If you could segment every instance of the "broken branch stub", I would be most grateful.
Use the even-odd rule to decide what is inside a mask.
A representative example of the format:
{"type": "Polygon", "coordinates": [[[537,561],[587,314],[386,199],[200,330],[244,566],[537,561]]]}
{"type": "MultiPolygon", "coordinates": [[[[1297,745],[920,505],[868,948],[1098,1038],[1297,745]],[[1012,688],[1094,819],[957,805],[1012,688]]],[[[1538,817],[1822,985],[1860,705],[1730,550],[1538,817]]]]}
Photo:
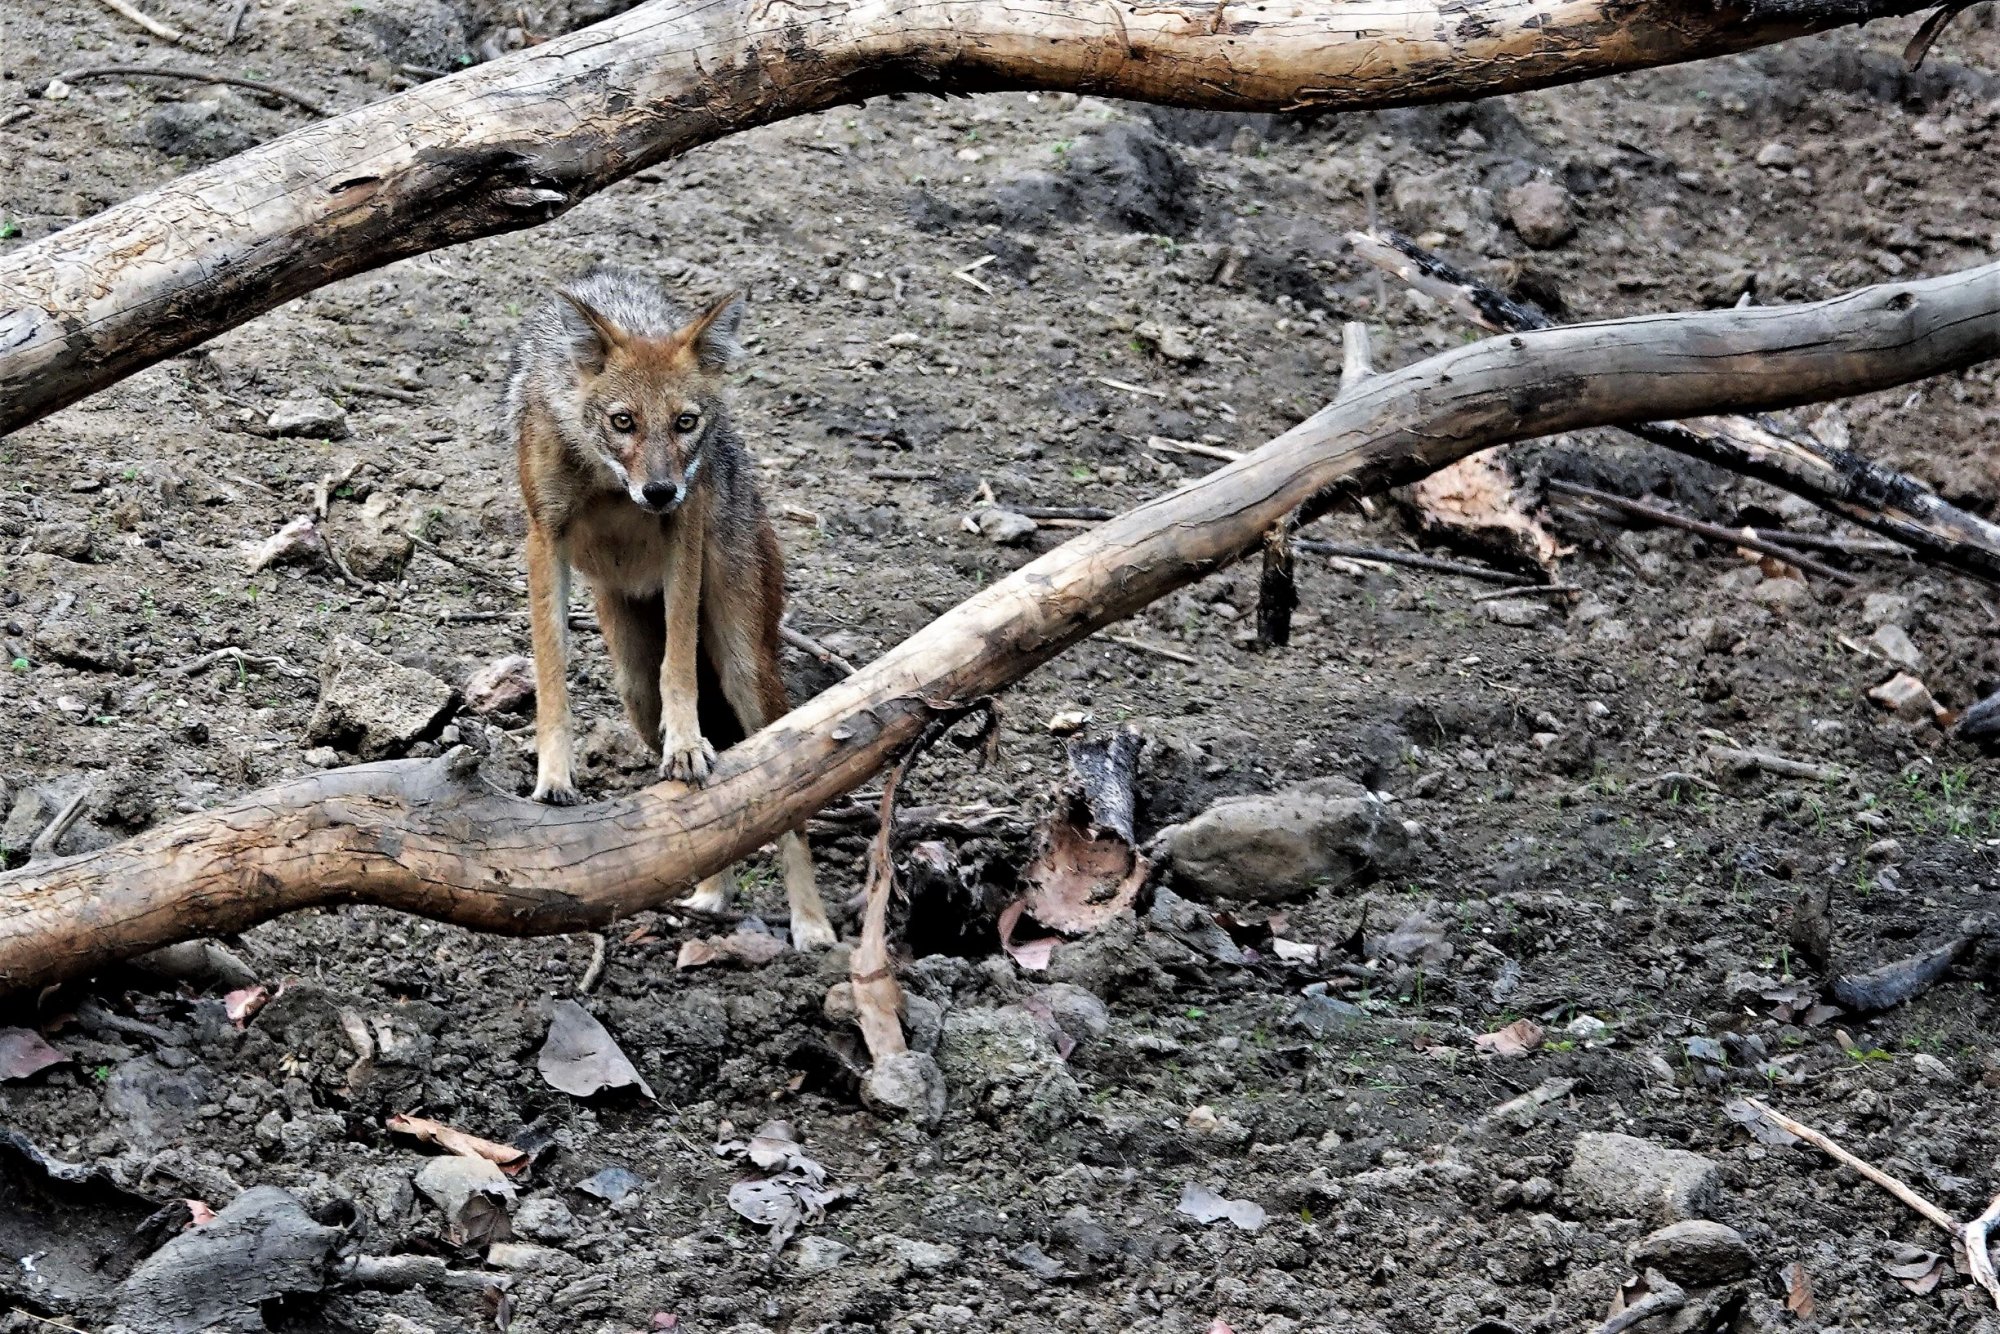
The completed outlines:
{"type": "Polygon", "coordinates": [[[1347,0],[1297,0],[1288,6],[1077,6],[1065,0],[928,0],[916,6],[711,4],[706,0],[653,0],[595,25],[317,123],[180,178],[0,258],[0,433],[8,432],[317,287],[438,247],[546,222],[614,182],[733,132],[881,94],[1044,88],[1242,112],[1355,109],[1472,98],[1739,51],[1813,32],[1926,9],[1931,0],[1800,0],[1748,6],[1691,6],[1676,0],[1641,0],[1613,9],[1591,0],[1521,6],[1494,0],[1392,0],[1358,20],[1347,0]]]}
{"type": "Polygon", "coordinates": [[[333,903],[370,902],[477,929],[524,935],[580,932],[665,901],[748,854],[866,780],[932,720],[928,699],[965,700],[991,695],[1090,634],[1256,550],[1265,533],[1308,500],[1336,488],[1363,494],[1412,480],[1489,445],[1613,423],[1785,406],[1888,387],[2000,357],[2000,263],[1936,278],[1867,288],[1812,305],[1705,311],[1495,337],[1380,375],[1248,456],[1088,531],[986,588],[873,662],[724,754],[708,786],[685,792],[664,784],[589,806],[554,808],[485,789],[461,748],[436,761],[388,762],[313,773],[162,825],[109,848],[0,874],[0,993],[53,984],[181,939],[232,935],[285,912],[333,903]]]}

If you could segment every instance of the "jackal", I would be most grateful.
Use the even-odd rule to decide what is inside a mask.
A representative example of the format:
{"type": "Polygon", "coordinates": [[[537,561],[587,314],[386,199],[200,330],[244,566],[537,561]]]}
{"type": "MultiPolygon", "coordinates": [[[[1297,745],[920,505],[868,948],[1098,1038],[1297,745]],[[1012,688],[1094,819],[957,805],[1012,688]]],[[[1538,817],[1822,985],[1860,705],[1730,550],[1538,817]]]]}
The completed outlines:
{"type": "MultiPolygon", "coordinates": [[[[737,336],[745,305],[740,293],[722,299],[690,321],[644,275],[601,267],[569,285],[525,320],[514,348],[505,404],[528,520],[529,593],[537,690],[537,799],[559,805],[579,801],[572,776],[572,727],[566,680],[569,588],[572,568],[590,582],[617,689],[633,726],[661,753],[660,777],[705,784],[716,761],[703,721],[748,735],[790,709],[778,662],[784,589],[782,554],[723,393],[722,375],[744,355],[737,336]],[[728,712],[701,698],[701,679],[718,689],[728,712]]],[[[780,849],[797,948],[820,948],[834,942],[802,832],[782,835],[780,849]]],[[[717,911],[728,901],[727,872],[706,880],[688,905],[717,911]]]]}

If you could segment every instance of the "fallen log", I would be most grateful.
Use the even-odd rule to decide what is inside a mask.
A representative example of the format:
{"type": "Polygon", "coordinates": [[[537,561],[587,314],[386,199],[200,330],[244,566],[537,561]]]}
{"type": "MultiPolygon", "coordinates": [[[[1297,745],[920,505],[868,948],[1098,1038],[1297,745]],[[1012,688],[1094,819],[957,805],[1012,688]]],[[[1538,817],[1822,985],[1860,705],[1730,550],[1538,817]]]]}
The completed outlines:
{"type": "Polygon", "coordinates": [[[1397,0],[1359,12],[1348,0],[1293,0],[1282,6],[1191,0],[1184,4],[1077,6],[1065,0],[924,0],[900,5],[652,0],[606,21],[302,129],[174,181],[0,258],[0,435],[319,286],[442,246],[546,222],[619,179],[738,130],[882,94],[1048,88],[1236,111],[1338,110],[1471,98],[1733,52],[1835,27],[1929,8],[1928,0],[1791,0],[1725,6],[1649,0],[1607,7],[1596,0],[1397,0]]]}
{"type": "Polygon", "coordinates": [[[1250,455],[1074,538],[976,595],[850,677],[722,755],[709,786],[695,791],[664,785],[586,807],[549,807],[483,789],[461,749],[440,760],[389,762],[307,775],[155,828],[107,849],[0,874],[0,992],[45,986],[183,939],[233,933],[289,910],[339,903],[374,903],[474,928],[522,935],[579,932],[665,901],[773,839],[870,777],[942,708],[991,695],[1089,634],[1258,549],[1271,528],[1314,497],[1368,493],[1416,479],[1480,448],[1556,432],[1723,411],[1767,409],[1885,388],[2000,357],[2000,263],[1937,278],[1868,288],[1816,304],[1665,315],[1493,337],[1376,377],[1250,455]]]}
{"type": "MultiPolygon", "coordinates": [[[[1773,422],[1739,414],[1625,425],[1627,434],[1791,492],[1840,517],[1895,541],[1921,560],[2000,584],[2000,527],[1952,505],[1917,480],[1843,449],[1783,430],[1773,422]]],[[[1551,327],[1555,322],[1537,308],[1510,298],[1392,230],[1381,234],[1355,233],[1348,237],[1358,255],[1490,332],[1513,332],[1551,327]]]]}

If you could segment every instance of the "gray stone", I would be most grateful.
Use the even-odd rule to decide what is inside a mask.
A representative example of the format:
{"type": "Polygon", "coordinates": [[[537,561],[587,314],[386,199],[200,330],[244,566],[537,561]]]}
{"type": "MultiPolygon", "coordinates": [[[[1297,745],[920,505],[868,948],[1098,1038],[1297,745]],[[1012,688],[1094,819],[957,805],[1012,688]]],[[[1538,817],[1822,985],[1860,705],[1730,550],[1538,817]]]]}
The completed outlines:
{"type": "Polygon", "coordinates": [[[1799,163],[1799,155],[1796,149],[1785,143],[1778,141],[1771,141],[1762,146],[1755,156],[1755,162],[1759,166],[1781,169],[1790,169],[1799,163]]]}
{"type": "Polygon", "coordinates": [[[1528,628],[1546,621],[1552,614],[1551,608],[1543,600],[1522,598],[1504,598],[1481,603],[1482,615],[1499,624],[1515,628],[1528,628]]]}
{"type": "Polygon", "coordinates": [[[201,1105],[208,1100],[209,1085],[199,1067],[182,1070],[168,1070],[147,1056],[124,1062],[113,1070],[105,1085],[104,1110],[134,1147],[144,1150],[158,1149],[175,1141],[194,1120],[201,1105]]]}
{"type": "Polygon", "coordinates": [[[1049,1133],[1073,1121],[1082,1097],[1065,1063],[1059,1057],[1047,1028],[1038,1018],[1018,1006],[996,1007],[955,1007],[946,1014],[936,1054],[936,1063],[953,1107],[984,1104],[995,1110],[1018,1109],[1031,1132],[1049,1133]]]}
{"type": "Polygon", "coordinates": [[[547,1242],[560,1242],[573,1238],[577,1229],[577,1223],[571,1211],[561,1199],[553,1196],[538,1196],[523,1201],[516,1212],[514,1222],[515,1232],[534,1241],[547,1242]]]}
{"type": "Polygon", "coordinates": [[[63,665],[85,671],[108,673],[130,673],[131,662],[113,641],[88,621],[67,619],[43,624],[35,632],[32,645],[41,656],[63,665]]]}
{"type": "Polygon", "coordinates": [[[79,522],[60,521],[41,524],[32,531],[30,542],[30,550],[54,555],[71,561],[86,562],[92,560],[94,548],[92,533],[88,526],[79,522]]]}
{"type": "Polygon", "coordinates": [[[938,1272],[956,1264],[960,1258],[960,1252],[954,1247],[890,1234],[879,1238],[878,1248],[884,1255],[900,1262],[916,1273],[928,1274],[938,1272]]]}
{"type": "Polygon", "coordinates": [[[1545,177],[1538,177],[1509,190],[1502,201],[1507,220],[1528,245],[1540,249],[1556,247],[1574,236],[1576,225],[1571,197],[1563,186],[1545,177]]]}
{"type": "Polygon", "coordinates": [[[375,492],[364,502],[358,514],[344,519],[332,535],[338,550],[352,572],[362,579],[378,582],[394,581],[399,578],[415,550],[414,540],[402,525],[403,516],[388,492],[375,492]]]}
{"type": "Polygon", "coordinates": [[[997,545],[1019,545],[1038,529],[1036,521],[1022,514],[995,506],[981,508],[968,517],[976,531],[997,545]]]}
{"type": "Polygon", "coordinates": [[[1754,1258],[1744,1238],[1732,1228],[1707,1220],[1689,1220],[1665,1226],[1632,1243],[1625,1254],[1635,1269],[1655,1268],[1677,1282],[1695,1287],[1706,1287],[1738,1280],[1748,1275],[1754,1258]]]}
{"type": "Polygon", "coordinates": [[[1893,665],[1913,673],[1921,673],[1923,666],[1923,656],[1901,624],[1886,622],[1878,626],[1870,638],[1871,644],[1893,665]]]}
{"type": "Polygon", "coordinates": [[[1058,1030],[1079,1047],[1102,1037],[1109,1027],[1110,1015],[1105,1003],[1093,993],[1072,984],[1057,982],[1036,992],[1036,998],[1047,1007],[1058,1030]]]}
{"type": "Polygon", "coordinates": [[[1184,824],[1163,831],[1159,841],[1172,866],[1175,886],[1193,898],[1225,897],[1277,903],[1301,898],[1323,885],[1338,889],[1379,871],[1394,871],[1412,856],[1411,838],[1402,820],[1374,797],[1341,796],[1301,787],[1270,794],[1224,799],[1184,824]]]}
{"type": "Polygon", "coordinates": [[[1862,605],[1863,622],[1874,627],[1892,624],[1907,628],[1911,611],[1910,599],[1902,595],[1884,592],[1871,592],[1864,597],[1862,605]]]}
{"type": "Polygon", "coordinates": [[[281,437],[302,437],[330,440],[346,439],[351,432],[346,410],[323,395],[309,391],[296,394],[282,401],[271,410],[266,421],[267,428],[273,435],[281,437]]]}
{"type": "Polygon", "coordinates": [[[147,114],[141,125],[147,143],[164,154],[197,162],[212,162],[244,151],[258,143],[258,137],[225,117],[218,101],[203,101],[162,104],[147,114]]]}
{"type": "Polygon", "coordinates": [[[535,698],[536,686],[533,659],[520,655],[511,655],[496,660],[479,669],[468,679],[465,689],[466,707],[470,712],[481,715],[525,711],[535,698]]]}
{"type": "Polygon", "coordinates": [[[334,639],[321,663],[321,697],[308,723],[307,740],[351,751],[367,761],[402,754],[412,743],[442,725],[455,703],[455,692],[448,684],[425,672],[401,666],[353,638],[344,636],[334,639]]]}
{"type": "Polygon", "coordinates": [[[830,1238],[816,1235],[809,1235],[800,1239],[790,1250],[793,1267],[798,1274],[815,1274],[835,1269],[853,1257],[855,1253],[852,1249],[830,1238]]]}
{"type": "Polygon", "coordinates": [[[875,1063],[863,1080],[863,1101],[877,1112],[892,1112],[907,1116],[921,1125],[934,1125],[942,1118],[947,1104],[947,1088],[937,1060],[930,1054],[917,1050],[888,1055],[875,1063]]]}
{"type": "Polygon", "coordinates": [[[520,1242],[498,1242],[489,1247],[485,1261],[491,1268],[520,1273],[553,1274],[574,1273],[584,1268],[581,1261],[565,1252],[551,1247],[520,1242]]]}
{"type": "Polygon", "coordinates": [[[1565,1186],[1574,1204],[1585,1212],[1612,1218],[1635,1218],[1658,1224],[1703,1218],[1715,1210],[1720,1200],[1721,1174],[1715,1163],[1699,1154],[1664,1147],[1624,1134],[1591,1132],[1578,1136],[1565,1186]]]}

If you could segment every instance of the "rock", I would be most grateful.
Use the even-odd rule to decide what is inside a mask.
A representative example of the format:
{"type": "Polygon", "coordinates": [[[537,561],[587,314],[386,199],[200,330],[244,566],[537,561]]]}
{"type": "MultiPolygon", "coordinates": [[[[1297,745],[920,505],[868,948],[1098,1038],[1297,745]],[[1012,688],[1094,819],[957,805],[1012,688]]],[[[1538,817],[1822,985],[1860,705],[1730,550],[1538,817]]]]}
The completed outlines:
{"type": "Polygon", "coordinates": [[[514,1228],[518,1234],[540,1242],[560,1242],[571,1238],[576,1234],[577,1223],[569,1208],[561,1199],[553,1196],[537,1196],[523,1201],[515,1213],[514,1228]]]}
{"type": "Polygon", "coordinates": [[[448,1155],[429,1159],[415,1178],[416,1188],[436,1205],[447,1221],[449,1239],[458,1246],[478,1246],[509,1239],[512,1235],[508,1212],[515,1195],[514,1187],[496,1165],[486,1159],[448,1155]]]}
{"type": "Polygon", "coordinates": [[[1047,1008],[1057,1029],[1079,1047],[1102,1037],[1108,1029],[1110,1021],[1109,1011],[1103,1001],[1090,992],[1071,984],[1057,982],[1035,993],[1035,999],[1047,1008]]]}
{"type": "Polygon", "coordinates": [[[1924,682],[1905,671],[1867,691],[1867,697],[1905,722],[1915,723],[1930,720],[1935,716],[1937,707],[1924,682]]]}
{"type": "Polygon", "coordinates": [[[280,437],[305,437],[326,440],[346,439],[351,434],[347,411],[322,394],[305,391],[293,395],[272,408],[265,424],[272,435],[280,437]]]}
{"type": "Polygon", "coordinates": [[[1571,196],[1563,186],[1545,177],[1536,177],[1507,192],[1502,202],[1506,218],[1526,244],[1538,249],[1547,249],[1561,244],[1575,234],[1576,226],[1571,196]]]}
{"type": "Polygon", "coordinates": [[[817,1235],[807,1235],[796,1242],[790,1252],[795,1272],[803,1275],[821,1273],[837,1268],[852,1258],[855,1253],[852,1249],[830,1238],[817,1235]]]}
{"type": "Polygon", "coordinates": [[[378,491],[370,495],[352,521],[342,523],[335,537],[336,546],[351,571],[360,578],[376,582],[388,582],[400,578],[415,549],[414,540],[402,525],[400,513],[391,512],[396,502],[387,492],[378,491]]]}
{"type": "Polygon", "coordinates": [[[87,621],[66,620],[41,624],[33,638],[33,646],[43,656],[63,665],[86,671],[112,673],[130,673],[132,664],[119,648],[87,621]]]}
{"type": "Polygon", "coordinates": [[[919,1051],[906,1051],[888,1056],[874,1064],[863,1079],[862,1093],[864,1102],[878,1112],[895,1112],[909,1117],[920,1125],[935,1125],[943,1116],[947,1103],[947,1087],[938,1062],[932,1055],[919,1051]]]}
{"type": "Polygon", "coordinates": [[[1677,1282],[1693,1287],[1707,1287],[1733,1282],[1748,1276],[1754,1260],[1745,1238],[1732,1228],[1711,1221],[1691,1220],[1665,1226],[1632,1243],[1626,1250],[1627,1261],[1637,1270],[1655,1268],[1677,1282]]]}
{"type": "Polygon", "coordinates": [[[1529,628],[1550,619],[1553,610],[1540,599],[1505,598],[1480,603],[1482,615],[1499,624],[1516,628],[1529,628]]]}
{"type": "Polygon", "coordinates": [[[1575,1205],[1584,1211],[1611,1218],[1635,1218],[1660,1224],[1703,1218],[1719,1205],[1721,1174],[1715,1163],[1699,1154],[1664,1147],[1624,1134],[1591,1132],[1578,1136],[1566,1184],[1575,1205]]]}
{"type": "Polygon", "coordinates": [[[1081,1094],[1042,1022],[1020,1006],[955,1007],[946,1014],[935,1059],[952,1106],[971,1106],[983,1102],[994,1108],[1022,1108],[1031,1128],[1049,1132],[1069,1123],[1081,1102],[1081,1094]]]}
{"type": "Polygon", "coordinates": [[[426,672],[399,665],[355,639],[343,635],[334,639],[321,663],[321,696],[307,726],[307,740],[352,751],[366,761],[402,754],[413,743],[442,725],[455,704],[455,693],[449,685],[426,672]]]}
{"type": "Polygon", "coordinates": [[[117,1290],[117,1321],[132,1334],[180,1334],[194,1330],[234,1332],[264,1330],[261,1309],[290,1295],[318,1293],[326,1284],[326,1267],[343,1232],[317,1223],[293,1195],[277,1187],[257,1186],[242,1192],[205,1225],[176,1233],[132,1270],[117,1290]]]}
{"type": "Polygon", "coordinates": [[[1374,797],[1334,795],[1307,785],[1270,794],[1224,799],[1188,822],[1163,831],[1158,841],[1172,866],[1175,886],[1193,898],[1223,897],[1276,903],[1300,899],[1322,885],[1337,889],[1380,871],[1392,871],[1404,865],[1412,853],[1410,836],[1402,820],[1374,797]]]}
{"type": "Polygon", "coordinates": [[[195,162],[212,162],[244,151],[256,145],[258,137],[243,127],[232,123],[224,116],[219,101],[165,103],[148,112],[142,124],[142,132],[147,143],[167,156],[183,157],[195,162]]]}
{"type": "Polygon", "coordinates": [[[208,1099],[209,1087],[199,1067],[171,1071],[148,1056],[126,1061],[112,1071],[104,1087],[104,1111],[135,1148],[147,1151],[163,1148],[179,1139],[208,1099]]]}
{"type": "Polygon", "coordinates": [[[1038,529],[1036,521],[1022,514],[995,506],[986,506],[967,516],[966,525],[970,531],[976,532],[998,545],[1019,545],[1038,529]]]}
{"type": "Polygon", "coordinates": [[[77,562],[87,562],[92,559],[94,550],[92,533],[88,526],[80,522],[60,521],[38,525],[30,536],[30,550],[49,554],[77,562]]]}
{"type": "Polygon", "coordinates": [[[875,1248],[886,1257],[904,1264],[913,1272],[923,1274],[936,1273],[957,1264],[961,1254],[955,1247],[888,1234],[879,1238],[875,1248]]]}
{"type": "Polygon", "coordinates": [[[1878,626],[1870,638],[1870,642],[1890,663],[1910,673],[1920,673],[1923,666],[1922,656],[1905,629],[1900,625],[1893,622],[1886,622],[1878,626]]]}
{"type": "Polygon", "coordinates": [[[1139,340],[1153,347],[1163,359],[1186,364],[1197,364],[1205,360],[1206,354],[1193,340],[1185,328],[1177,326],[1168,326],[1153,322],[1140,322],[1133,331],[1139,340]]]}
{"type": "Polygon", "coordinates": [[[1878,627],[1891,624],[1907,628],[1911,611],[1910,599],[1902,595],[1883,592],[1871,592],[1865,596],[1862,606],[1862,616],[1864,623],[1878,627]]]}
{"type": "Polygon", "coordinates": [[[579,1271],[583,1266],[581,1261],[563,1251],[551,1247],[517,1242],[498,1242],[489,1247],[485,1261],[491,1268],[522,1273],[569,1273],[579,1271]]]}
{"type": "Polygon", "coordinates": [[[25,787],[15,798],[0,832],[0,848],[13,852],[23,851],[31,846],[35,837],[47,826],[64,802],[57,794],[41,787],[25,787]]]}
{"type": "Polygon", "coordinates": [[[1799,163],[1799,155],[1797,150],[1788,144],[1778,141],[1771,141],[1762,146],[1755,156],[1755,163],[1759,166],[1784,170],[1788,170],[1799,163]]]}
{"type": "Polygon", "coordinates": [[[315,521],[308,515],[300,515],[285,524],[270,537],[259,541],[245,541],[239,544],[249,572],[255,573],[271,566],[296,564],[311,567],[318,567],[327,563],[327,547],[315,521]]]}
{"type": "Polygon", "coordinates": [[[1799,608],[1810,605],[1813,599],[1809,589],[1803,580],[1792,578],[1765,578],[1750,586],[1747,591],[1751,599],[1774,609],[1786,609],[1799,608]]]}
{"type": "Polygon", "coordinates": [[[536,688],[534,663],[530,657],[511,655],[496,660],[477,670],[467,681],[464,692],[466,709],[475,714],[484,715],[498,713],[524,712],[535,698],[536,688]]]}

